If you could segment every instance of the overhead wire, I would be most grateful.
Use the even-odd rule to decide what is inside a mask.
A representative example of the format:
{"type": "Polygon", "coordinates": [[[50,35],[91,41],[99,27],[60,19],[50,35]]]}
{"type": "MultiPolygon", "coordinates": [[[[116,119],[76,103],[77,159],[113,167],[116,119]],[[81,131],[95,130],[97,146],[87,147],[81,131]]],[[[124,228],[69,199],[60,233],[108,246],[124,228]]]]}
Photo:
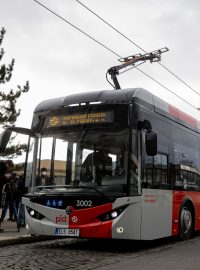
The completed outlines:
{"type": "Polygon", "coordinates": [[[158,62],[159,66],[160,65],[169,72],[180,81],[190,89],[198,95],[200,96],[200,93],[193,88],[182,79],[173,72],[170,70],[164,65],[162,63],[158,62]]]}
{"type": "MultiPolygon", "coordinates": [[[[116,32],[130,42],[135,46],[141,50],[145,53],[147,53],[147,51],[145,50],[135,42],[125,35],[115,27],[109,23],[95,12],[92,10],[87,6],[80,1],[78,0],[74,0],[81,5],[90,12],[102,21],[116,32]]],[[[200,96],[200,93],[193,88],[187,83],[172,71],[167,67],[161,63],[159,62],[157,62],[157,63],[170,73],[185,85],[191,90],[196,93],[196,94],[200,96]]]]}
{"type": "MultiPolygon", "coordinates": [[[[97,40],[93,37],[88,34],[84,31],[67,20],[60,15],[49,8],[40,2],[36,0],[32,0],[42,7],[57,17],[63,21],[67,23],[74,28],[79,31],[83,34],[97,43],[101,46],[103,47],[115,55],[121,58],[123,57],[121,56],[117,53],[102,43],[97,40]]],[[[175,94],[173,91],[166,87],[158,81],[151,76],[146,73],[140,69],[136,66],[135,68],[141,72],[143,74],[154,81],[155,82],[174,95],[176,96],[183,101],[192,107],[196,109],[198,109],[197,108],[187,101],[179,96],[180,95],[175,94]]],[[[106,76],[107,81],[113,86],[108,80],[106,76]]],[[[122,71],[121,73],[123,73],[122,71]]]]}
{"type": "Polygon", "coordinates": [[[190,106],[194,108],[196,111],[197,109],[197,107],[196,107],[189,102],[184,99],[178,95],[168,88],[155,79],[151,76],[146,73],[142,70],[137,67],[135,68],[138,70],[146,76],[153,80],[155,82],[168,91],[180,99],[186,103],[190,106]]]}
{"type": "Polygon", "coordinates": [[[94,41],[98,44],[106,49],[120,58],[122,58],[121,56],[112,50],[102,43],[97,40],[93,37],[88,34],[84,31],[67,20],[60,15],[49,8],[40,2],[36,0],[32,0],[34,1],[39,5],[46,9],[47,10],[51,13],[54,14],[54,15],[62,20],[67,23],[74,28],[79,31],[83,34],[88,37],[94,41]]]}

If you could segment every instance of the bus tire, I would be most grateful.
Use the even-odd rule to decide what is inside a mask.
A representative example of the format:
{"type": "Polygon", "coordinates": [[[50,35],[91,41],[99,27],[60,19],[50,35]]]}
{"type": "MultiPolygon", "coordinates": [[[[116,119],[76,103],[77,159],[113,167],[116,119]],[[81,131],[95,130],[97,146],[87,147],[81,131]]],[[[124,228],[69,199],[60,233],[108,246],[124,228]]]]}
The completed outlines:
{"type": "Polygon", "coordinates": [[[180,211],[179,222],[179,236],[180,240],[184,241],[189,239],[191,235],[193,228],[193,222],[194,222],[192,210],[189,204],[185,204],[181,207],[180,211]]]}

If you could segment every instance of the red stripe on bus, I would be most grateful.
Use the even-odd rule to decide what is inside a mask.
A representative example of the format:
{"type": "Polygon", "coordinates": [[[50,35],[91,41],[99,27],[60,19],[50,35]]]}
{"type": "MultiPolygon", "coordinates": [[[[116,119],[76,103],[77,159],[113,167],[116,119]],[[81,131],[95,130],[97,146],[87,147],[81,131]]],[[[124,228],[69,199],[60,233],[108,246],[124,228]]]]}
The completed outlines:
{"type": "Polygon", "coordinates": [[[80,237],[87,238],[112,238],[112,221],[101,222],[97,217],[101,215],[111,211],[112,209],[112,204],[110,203],[108,204],[95,207],[82,209],[74,210],[70,216],[69,217],[69,228],[78,229],[80,229],[80,237]]]}
{"type": "Polygon", "coordinates": [[[194,127],[197,127],[197,120],[191,116],[185,113],[173,106],[172,105],[168,105],[168,109],[170,114],[178,118],[183,121],[188,123],[194,127]]]}

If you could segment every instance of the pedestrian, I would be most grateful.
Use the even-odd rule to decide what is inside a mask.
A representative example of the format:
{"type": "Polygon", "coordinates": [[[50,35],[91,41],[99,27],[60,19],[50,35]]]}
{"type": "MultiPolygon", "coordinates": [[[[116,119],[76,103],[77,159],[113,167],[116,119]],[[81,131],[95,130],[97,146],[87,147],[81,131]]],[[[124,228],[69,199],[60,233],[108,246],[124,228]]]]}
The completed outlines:
{"type": "MultiPolygon", "coordinates": [[[[0,208],[2,208],[2,194],[3,186],[6,184],[7,180],[5,176],[5,175],[7,171],[7,167],[5,163],[3,162],[5,161],[0,161],[0,208]]],[[[3,229],[0,228],[0,232],[3,232],[3,229]]]]}
{"type": "MultiPolygon", "coordinates": [[[[12,160],[5,160],[5,164],[7,168],[7,173],[8,173],[12,174],[14,170],[14,164],[12,160]]],[[[9,208],[9,216],[8,221],[15,221],[13,210],[13,209],[10,205],[9,208]]]]}
{"type": "Polygon", "coordinates": [[[0,161],[0,202],[1,204],[2,196],[2,190],[5,183],[6,185],[7,180],[5,176],[5,174],[7,171],[7,167],[4,162],[5,161],[0,161]]]}
{"type": "Polygon", "coordinates": [[[0,224],[2,223],[6,215],[9,206],[12,210],[14,215],[14,219],[17,223],[17,216],[16,201],[16,197],[17,187],[15,182],[14,181],[13,177],[9,174],[8,173],[4,175],[7,179],[7,183],[5,184],[4,184],[2,192],[2,211],[0,220],[0,224]]]}
{"type": "Polygon", "coordinates": [[[40,176],[36,178],[36,186],[46,186],[53,185],[53,182],[47,174],[47,170],[45,167],[41,168],[40,175],[40,176]]]}
{"type": "Polygon", "coordinates": [[[13,172],[12,177],[13,177],[13,181],[16,185],[17,188],[16,193],[16,208],[18,209],[19,202],[22,196],[21,195],[21,188],[19,187],[21,183],[20,178],[20,176],[15,172],[13,172]]]}

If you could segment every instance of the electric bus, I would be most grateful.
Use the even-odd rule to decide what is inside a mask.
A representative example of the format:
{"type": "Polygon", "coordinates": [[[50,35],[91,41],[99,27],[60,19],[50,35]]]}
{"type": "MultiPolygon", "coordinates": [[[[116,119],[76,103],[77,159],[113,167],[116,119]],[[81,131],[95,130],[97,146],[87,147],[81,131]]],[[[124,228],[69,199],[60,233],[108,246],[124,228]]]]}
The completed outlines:
{"type": "Polygon", "coordinates": [[[145,240],[150,240],[172,236],[178,236],[183,240],[188,239],[193,232],[200,229],[200,122],[191,116],[141,88],[115,90],[95,91],[46,100],[38,104],[34,112],[31,129],[12,127],[8,128],[1,136],[1,147],[6,144],[10,133],[15,132],[27,134],[29,138],[25,167],[25,184],[29,191],[23,198],[25,209],[26,226],[30,234],[86,238],[103,238],[145,240]],[[46,167],[51,184],[36,184],[42,167],[46,167]]]}

